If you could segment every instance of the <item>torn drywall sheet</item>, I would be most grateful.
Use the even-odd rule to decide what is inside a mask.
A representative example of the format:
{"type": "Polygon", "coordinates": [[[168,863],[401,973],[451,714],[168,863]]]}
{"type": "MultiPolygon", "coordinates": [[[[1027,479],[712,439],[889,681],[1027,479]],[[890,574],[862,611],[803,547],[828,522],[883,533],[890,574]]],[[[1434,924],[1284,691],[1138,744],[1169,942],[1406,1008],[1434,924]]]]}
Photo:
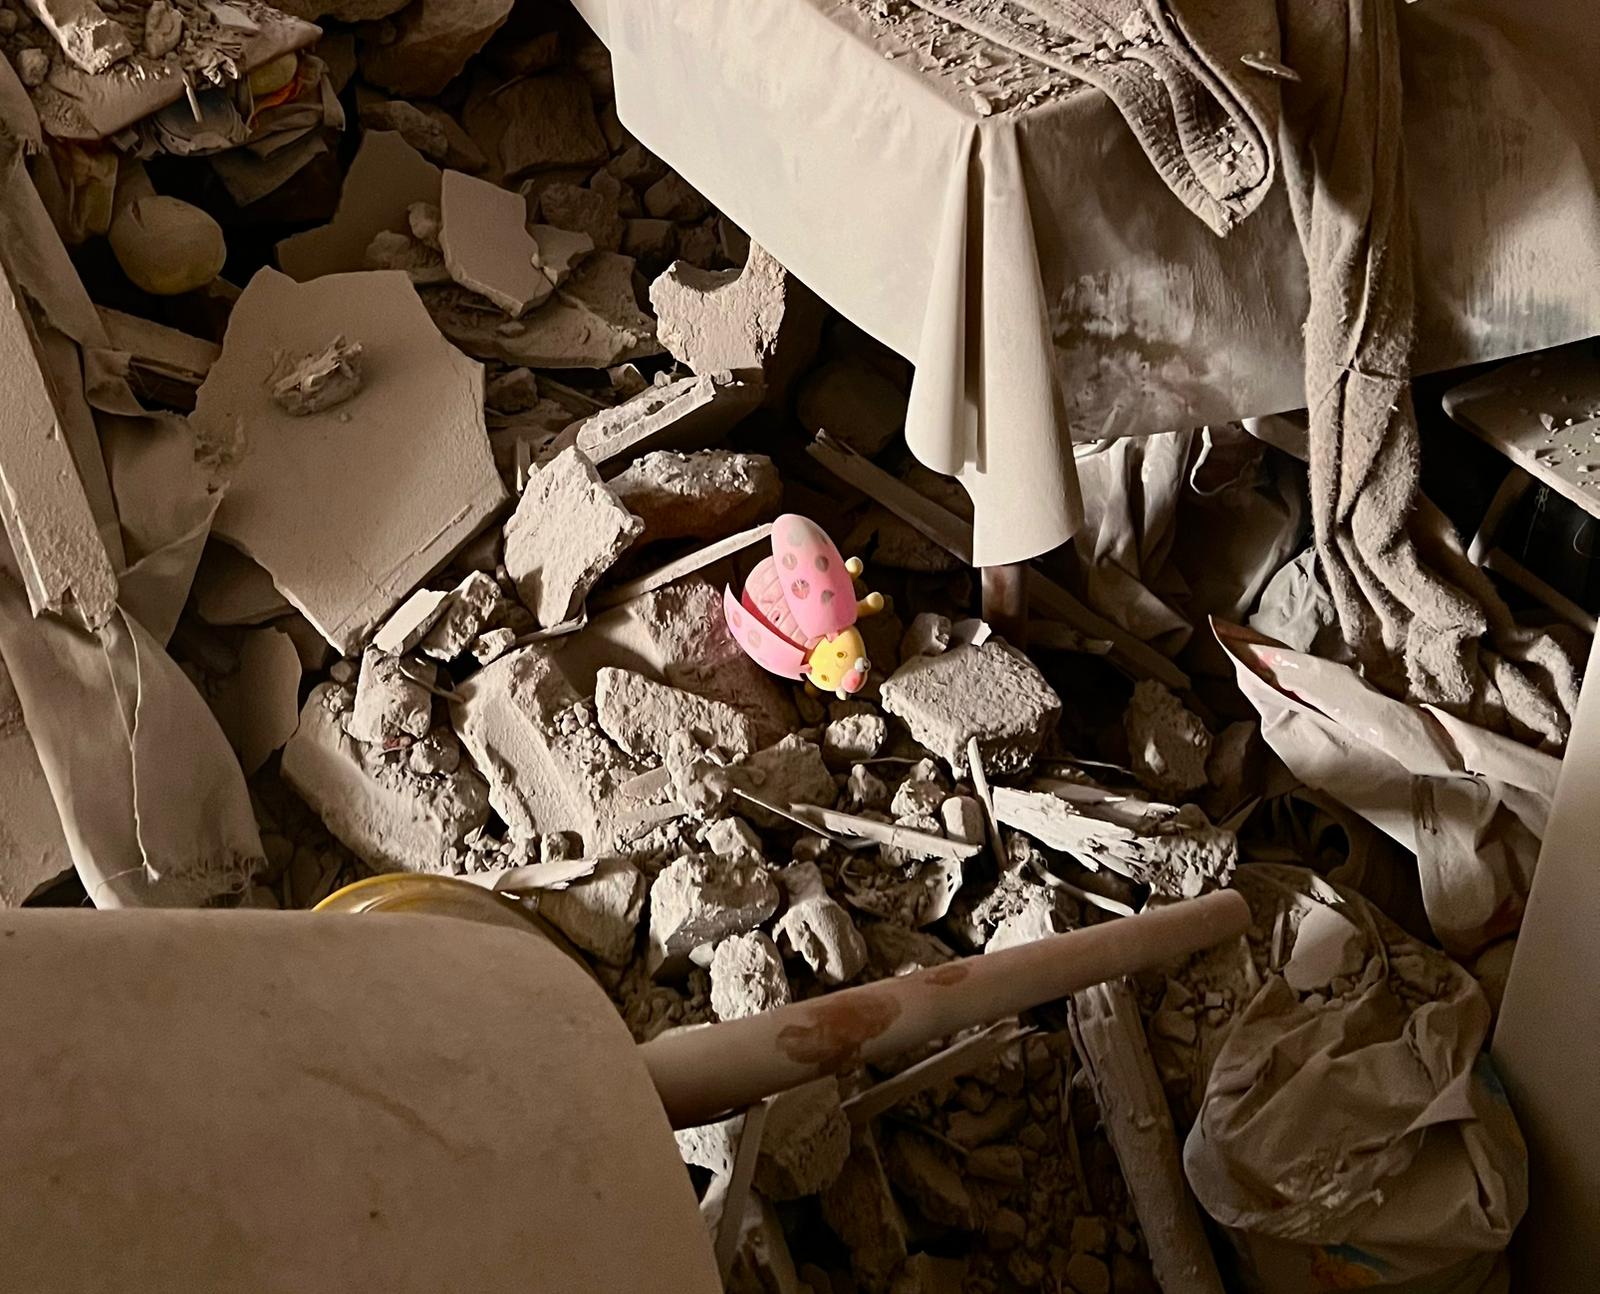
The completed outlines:
{"type": "Polygon", "coordinates": [[[260,562],[280,589],[342,653],[350,655],[405,596],[490,521],[507,499],[484,433],[481,368],[447,345],[430,323],[405,275],[389,272],[330,275],[301,285],[269,268],[259,271],[234,308],[223,352],[200,391],[193,420],[201,440],[225,437],[237,427],[247,427],[248,447],[216,521],[216,533],[260,562]],[[366,376],[364,388],[351,401],[323,412],[295,418],[275,404],[268,383],[275,355],[312,352],[337,333],[361,343],[366,376]],[[412,438],[413,450],[399,451],[396,435],[412,438]]]}

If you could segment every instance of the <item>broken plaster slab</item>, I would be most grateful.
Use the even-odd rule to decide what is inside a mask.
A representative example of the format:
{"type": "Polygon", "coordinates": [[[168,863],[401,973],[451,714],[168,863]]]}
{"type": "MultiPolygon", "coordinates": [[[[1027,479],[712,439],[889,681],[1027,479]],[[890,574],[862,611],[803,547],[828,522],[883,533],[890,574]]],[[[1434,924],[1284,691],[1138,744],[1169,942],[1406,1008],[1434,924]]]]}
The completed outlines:
{"type": "Polygon", "coordinates": [[[726,703],[697,696],[624,669],[602,668],[597,676],[595,702],[600,726],[617,744],[640,761],[663,757],[674,733],[689,732],[702,748],[716,748],[732,761],[745,760],[755,746],[754,727],[746,716],[726,703]]]}
{"type": "Polygon", "coordinates": [[[528,231],[526,202],[522,197],[495,184],[453,170],[445,172],[442,183],[440,245],[451,276],[459,286],[487,298],[513,319],[520,319],[528,310],[545,302],[554,292],[554,282],[536,265],[540,248],[528,231]]]}
{"type": "Polygon", "coordinates": [[[361,270],[365,267],[367,250],[380,233],[411,234],[408,212],[413,203],[440,204],[442,172],[395,132],[367,131],[349,168],[333,220],[326,225],[297,234],[276,244],[279,267],[291,277],[304,282],[328,274],[361,270]]]}
{"type": "Polygon", "coordinates": [[[507,501],[484,428],[482,370],[438,336],[404,273],[386,272],[329,275],[304,284],[266,268],[254,277],[233,309],[223,352],[200,391],[193,421],[202,443],[217,443],[245,427],[249,443],[213,530],[266,568],[278,588],[343,655],[354,656],[386,614],[488,523],[507,501]],[[335,331],[362,343],[366,385],[352,400],[325,412],[295,418],[277,406],[266,383],[276,353],[308,353],[335,331]]]}
{"type": "Polygon", "coordinates": [[[391,21],[393,26],[364,28],[360,57],[361,72],[367,81],[397,95],[430,97],[443,91],[510,16],[514,0],[415,0],[391,21]]]}
{"type": "Polygon", "coordinates": [[[437,871],[447,866],[449,855],[488,820],[488,789],[476,774],[464,767],[445,775],[421,776],[411,770],[405,758],[361,747],[344,732],[342,690],[331,683],[315,687],[302,710],[299,728],[284,750],[282,776],[321,818],[331,833],[367,863],[380,870],[437,871]]]}
{"type": "Polygon", "coordinates": [[[544,628],[563,623],[575,614],[589,590],[641,533],[644,525],[615,498],[587,458],[575,446],[562,452],[532,477],[506,529],[504,564],[523,602],[544,628]]]}
{"type": "Polygon", "coordinates": [[[490,783],[490,801],[515,839],[533,840],[546,831],[577,831],[582,837],[586,854],[602,854],[612,848],[621,787],[639,771],[596,725],[593,706],[578,695],[549,651],[535,644],[500,658],[460,685],[450,713],[458,736],[490,783]]]}
{"type": "Polygon", "coordinates": [[[635,455],[660,450],[694,450],[713,445],[762,403],[766,391],[759,381],[745,381],[724,373],[687,377],[661,385],[652,386],[622,404],[595,413],[578,425],[577,444],[599,466],[622,461],[635,455]]]}
{"type": "Polygon", "coordinates": [[[482,301],[459,287],[427,287],[422,295],[441,331],[460,348],[477,358],[537,369],[595,369],[661,354],[652,318],[640,310],[633,289],[634,260],[614,253],[593,253],[547,302],[519,320],[507,320],[498,309],[486,309],[482,301]]]}
{"type": "Polygon", "coordinates": [[[117,597],[117,577],[89,504],[42,362],[31,322],[8,269],[0,262],[0,400],[7,414],[0,422],[0,517],[18,563],[33,612],[76,610],[90,629],[98,629],[110,619],[117,597]]]}

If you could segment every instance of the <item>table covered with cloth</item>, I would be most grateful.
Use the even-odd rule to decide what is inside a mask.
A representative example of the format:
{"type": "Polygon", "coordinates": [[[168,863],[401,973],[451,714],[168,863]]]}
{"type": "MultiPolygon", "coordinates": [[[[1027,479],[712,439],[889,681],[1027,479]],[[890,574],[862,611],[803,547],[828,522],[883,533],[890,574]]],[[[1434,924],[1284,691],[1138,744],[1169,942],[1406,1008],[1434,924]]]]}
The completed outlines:
{"type": "MultiPolygon", "coordinates": [[[[1271,24],[1234,23],[1225,0],[1143,0],[1108,38],[1064,43],[1037,15],[1054,7],[1089,24],[1141,0],[574,0],[611,52],[621,122],[845,317],[916,364],[905,438],[922,463],[961,480],[975,502],[974,563],[987,566],[1029,559],[1068,540],[1081,520],[1072,442],[1161,432],[1306,406],[1302,326],[1308,306],[1306,258],[1278,175],[1276,97],[1284,74],[1271,24]],[[1216,29],[1199,58],[1184,46],[1185,11],[1216,29]],[[1218,68],[1226,90],[1199,95],[1218,68]]],[[[1407,184],[1415,246],[1419,372],[1501,357],[1593,334],[1600,286],[1600,30],[1583,0],[1425,0],[1400,12],[1407,184]]]]}

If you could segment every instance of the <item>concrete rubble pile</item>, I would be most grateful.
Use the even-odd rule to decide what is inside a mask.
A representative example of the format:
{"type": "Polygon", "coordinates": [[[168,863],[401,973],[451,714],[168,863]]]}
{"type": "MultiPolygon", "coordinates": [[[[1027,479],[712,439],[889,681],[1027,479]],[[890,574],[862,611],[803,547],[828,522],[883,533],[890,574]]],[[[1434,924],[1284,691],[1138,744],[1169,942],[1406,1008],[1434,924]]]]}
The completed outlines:
{"type": "MultiPolygon", "coordinates": [[[[638,1040],[1082,927],[1222,886],[1255,860],[1328,864],[1246,708],[1129,664],[1143,648],[1046,579],[1026,652],[978,617],[978,578],[905,498],[963,527],[961,490],[910,461],[901,441],[910,368],[826,308],[618,121],[604,49],[562,8],[488,0],[325,0],[63,4],[0,0],[12,186],[33,183],[108,332],[89,335],[47,320],[23,278],[19,342],[81,349],[126,382],[126,400],[90,396],[108,469],[80,454],[71,542],[128,541],[111,563],[35,559],[28,501],[5,515],[15,570],[39,612],[132,615],[131,571],[160,581],[169,622],[145,625],[207,705],[238,758],[260,844],[204,898],[220,906],[309,908],[351,880],[391,871],[456,875],[516,896],[593,972],[638,1040]],[[721,595],[767,553],[767,523],[786,510],[814,517],[889,604],[859,623],[873,666],[865,688],[847,701],[764,673],[728,635],[721,595]],[[156,514],[173,480],[162,533],[137,544],[135,498],[156,514]],[[1249,816],[1268,797],[1282,820],[1249,816]]],[[[1065,1003],[773,1101],[749,1191],[731,1186],[740,1119],[679,1134],[712,1229],[739,1228],[728,1288],[820,1294],[1038,1290],[1138,1294],[1163,1288],[1065,1003]]],[[[0,743],[13,803],[0,810],[0,905],[55,889],[73,861],[41,772],[56,755],[0,666],[0,743]]],[[[1142,1002],[1173,1090],[1194,1077],[1173,1055],[1212,1014],[1211,994],[1174,982],[1142,1002]]],[[[37,399],[48,413],[63,367],[47,357],[37,399]]]]}

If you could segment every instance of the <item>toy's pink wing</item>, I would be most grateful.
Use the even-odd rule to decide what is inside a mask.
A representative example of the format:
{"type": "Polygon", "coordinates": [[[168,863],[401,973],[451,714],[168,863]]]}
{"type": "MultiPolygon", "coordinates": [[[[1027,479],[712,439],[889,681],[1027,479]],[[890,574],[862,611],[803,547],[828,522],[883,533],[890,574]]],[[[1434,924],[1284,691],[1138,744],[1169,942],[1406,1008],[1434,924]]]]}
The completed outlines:
{"type": "Polygon", "coordinates": [[[783,637],[757,612],[737,602],[731,588],[724,586],[724,612],[729,631],[742,650],[766,670],[784,677],[799,679],[804,677],[802,670],[807,655],[800,646],[783,637]]]}
{"type": "Polygon", "coordinates": [[[789,606],[779,574],[777,562],[773,556],[762,560],[752,571],[746,582],[741,600],[744,605],[755,610],[779,633],[800,645],[805,645],[817,637],[805,633],[789,606]]]}
{"type": "Polygon", "coordinates": [[[806,642],[833,636],[856,621],[856,601],[852,582],[839,551],[823,530],[809,520],[794,514],[786,514],[775,520],[772,541],[774,557],[784,596],[806,642]]]}

